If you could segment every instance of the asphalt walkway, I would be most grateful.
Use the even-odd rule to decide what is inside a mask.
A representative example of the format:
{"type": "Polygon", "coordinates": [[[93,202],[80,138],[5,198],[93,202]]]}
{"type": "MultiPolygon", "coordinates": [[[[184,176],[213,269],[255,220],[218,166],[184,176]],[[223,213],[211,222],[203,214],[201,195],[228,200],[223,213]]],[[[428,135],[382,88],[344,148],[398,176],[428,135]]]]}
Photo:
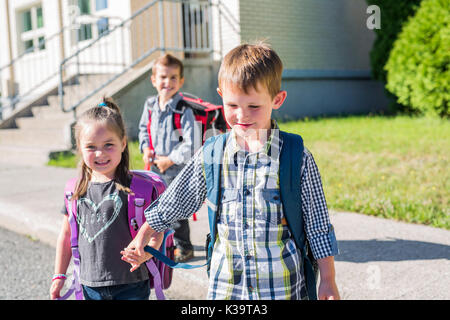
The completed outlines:
{"type": "MultiPolygon", "coordinates": [[[[336,232],[340,253],[336,258],[336,280],[342,299],[360,300],[407,299],[450,299],[450,231],[421,225],[411,224],[354,213],[331,212],[330,217],[336,232]]],[[[0,162],[0,225],[16,232],[29,235],[54,246],[62,221],[60,210],[63,204],[63,191],[66,180],[76,175],[76,170],[50,167],[28,167],[4,163],[0,162]]],[[[205,299],[208,281],[205,268],[193,270],[175,270],[172,285],[166,292],[169,299],[205,299]]],[[[207,211],[203,208],[197,215],[198,220],[190,222],[192,239],[195,249],[195,257],[192,263],[204,264],[204,238],[208,232],[207,211]]]]}

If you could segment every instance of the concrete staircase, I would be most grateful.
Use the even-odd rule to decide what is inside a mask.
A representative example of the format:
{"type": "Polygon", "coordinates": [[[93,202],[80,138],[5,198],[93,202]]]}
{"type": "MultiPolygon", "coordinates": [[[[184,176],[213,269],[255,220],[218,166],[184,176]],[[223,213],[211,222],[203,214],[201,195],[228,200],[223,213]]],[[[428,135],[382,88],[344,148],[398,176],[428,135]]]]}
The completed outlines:
{"type": "MultiPolygon", "coordinates": [[[[39,166],[44,165],[48,162],[50,154],[54,152],[70,150],[72,146],[70,126],[74,119],[73,112],[63,112],[60,107],[60,102],[55,90],[50,90],[51,93],[43,96],[36,100],[38,103],[35,102],[21,108],[16,114],[13,119],[15,121],[8,120],[8,128],[0,128],[0,162],[14,163],[32,166],[39,166]]],[[[78,77],[78,83],[69,86],[65,86],[65,92],[64,96],[66,109],[70,105],[69,102],[79,98],[77,93],[81,92],[85,92],[84,88],[94,88],[98,85],[107,80],[110,75],[84,75],[78,77]]],[[[101,98],[102,94],[98,93],[77,108],[77,114],[79,115],[93,103],[101,98]]]]}

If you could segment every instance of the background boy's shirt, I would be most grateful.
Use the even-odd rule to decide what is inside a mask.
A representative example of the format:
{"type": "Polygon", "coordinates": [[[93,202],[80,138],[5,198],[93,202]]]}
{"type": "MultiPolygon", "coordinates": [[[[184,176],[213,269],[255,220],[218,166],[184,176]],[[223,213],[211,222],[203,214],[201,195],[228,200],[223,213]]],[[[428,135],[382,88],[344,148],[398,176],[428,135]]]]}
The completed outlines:
{"type": "Polygon", "coordinates": [[[168,176],[176,176],[191,157],[199,146],[195,145],[195,139],[198,128],[196,130],[195,118],[193,112],[190,108],[185,108],[182,113],[181,120],[181,124],[183,140],[180,142],[177,130],[173,125],[173,116],[174,112],[181,112],[176,110],[176,106],[182,97],[177,93],[169,101],[166,107],[165,111],[161,111],[159,105],[158,96],[154,96],[147,99],[144,105],[144,109],[139,124],[139,138],[140,150],[142,153],[144,148],[149,146],[149,138],[147,130],[147,126],[149,119],[149,110],[151,110],[152,119],[151,124],[151,130],[152,142],[156,155],[161,156],[168,156],[175,164],[166,170],[164,174],[168,176]]]}
{"type": "MultiPolygon", "coordinates": [[[[221,182],[222,195],[217,227],[218,233],[212,257],[210,285],[208,292],[208,299],[301,299],[307,295],[304,285],[303,272],[298,272],[301,268],[299,254],[287,226],[282,225],[280,221],[284,218],[279,187],[279,151],[283,146],[276,123],[269,139],[260,152],[250,153],[240,149],[236,142],[232,131],[224,152],[221,182]]],[[[202,149],[200,149],[158,201],[145,212],[147,220],[152,228],[158,231],[168,228],[174,220],[187,218],[193,212],[197,212],[206,197],[206,183],[203,165],[202,149]]],[[[314,257],[318,259],[337,254],[336,244],[332,243],[328,236],[330,224],[327,208],[317,167],[311,154],[305,149],[301,175],[303,208],[306,231],[314,257]]]]}

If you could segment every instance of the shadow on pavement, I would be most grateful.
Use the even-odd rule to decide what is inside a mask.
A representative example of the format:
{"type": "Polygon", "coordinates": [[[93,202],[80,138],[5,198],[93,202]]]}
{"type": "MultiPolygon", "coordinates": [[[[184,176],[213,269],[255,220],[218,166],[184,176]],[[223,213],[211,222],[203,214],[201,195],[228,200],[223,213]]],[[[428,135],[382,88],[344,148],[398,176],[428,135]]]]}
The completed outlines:
{"type": "Polygon", "coordinates": [[[334,258],[337,261],[342,261],[358,263],[363,263],[373,261],[397,261],[420,260],[424,260],[445,259],[450,260],[450,246],[442,244],[418,241],[407,240],[392,238],[391,239],[381,240],[374,239],[372,240],[348,240],[338,241],[338,245],[340,254],[334,258]]]}

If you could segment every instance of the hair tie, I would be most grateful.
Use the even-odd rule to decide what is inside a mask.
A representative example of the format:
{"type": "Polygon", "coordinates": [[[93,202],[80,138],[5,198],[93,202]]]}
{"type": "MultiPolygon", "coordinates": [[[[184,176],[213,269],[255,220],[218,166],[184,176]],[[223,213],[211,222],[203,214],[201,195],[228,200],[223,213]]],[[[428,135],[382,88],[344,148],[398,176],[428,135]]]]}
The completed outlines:
{"type": "Polygon", "coordinates": [[[102,102],[98,104],[98,107],[107,107],[107,104],[104,102],[102,102]]]}

